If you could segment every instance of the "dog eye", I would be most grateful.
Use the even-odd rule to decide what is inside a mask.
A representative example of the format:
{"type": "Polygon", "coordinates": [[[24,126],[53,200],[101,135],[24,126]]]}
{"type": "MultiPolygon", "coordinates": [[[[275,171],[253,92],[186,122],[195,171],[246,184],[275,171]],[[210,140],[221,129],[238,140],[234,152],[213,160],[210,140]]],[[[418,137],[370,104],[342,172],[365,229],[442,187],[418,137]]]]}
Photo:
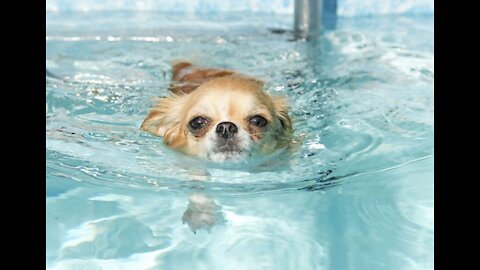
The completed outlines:
{"type": "Polygon", "coordinates": [[[208,120],[202,117],[195,117],[195,118],[191,120],[189,124],[192,129],[199,129],[207,125],[208,124],[208,120]]]}
{"type": "Polygon", "coordinates": [[[258,127],[262,127],[266,125],[267,124],[267,120],[263,117],[258,115],[251,117],[249,121],[250,123],[258,127]]]}

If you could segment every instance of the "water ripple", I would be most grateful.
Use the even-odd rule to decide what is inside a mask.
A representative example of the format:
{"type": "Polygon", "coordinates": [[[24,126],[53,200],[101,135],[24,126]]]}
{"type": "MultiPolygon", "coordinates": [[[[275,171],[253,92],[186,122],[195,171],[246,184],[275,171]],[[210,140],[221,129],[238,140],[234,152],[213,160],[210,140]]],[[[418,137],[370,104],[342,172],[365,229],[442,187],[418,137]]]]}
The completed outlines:
{"type": "Polygon", "coordinates": [[[51,34],[47,36],[47,146],[48,168],[57,175],[101,185],[114,185],[153,190],[199,188],[222,194],[254,193],[301,190],[315,191],[337,186],[356,175],[390,168],[432,153],[433,93],[422,83],[403,88],[410,79],[394,75],[400,70],[418,79],[418,74],[409,73],[406,63],[415,60],[413,69],[428,77],[430,68],[427,62],[431,58],[431,54],[412,51],[388,38],[378,38],[367,33],[346,30],[326,33],[322,42],[315,44],[301,42],[285,43],[280,34],[267,41],[259,35],[227,35],[215,33],[201,37],[186,35],[94,35],[68,36],[51,34]],[[254,162],[239,168],[214,167],[181,156],[164,147],[160,139],[140,132],[138,128],[154,97],[167,95],[171,58],[186,53],[185,57],[189,56],[187,47],[176,45],[172,48],[171,43],[191,45],[207,53],[214,42],[216,58],[206,55],[192,57],[200,62],[208,58],[209,65],[229,67],[228,59],[234,56],[239,60],[237,68],[246,72],[269,78],[268,91],[273,94],[287,96],[290,100],[296,137],[300,147],[289,157],[281,157],[279,162],[266,165],[254,162]],[[149,52],[149,58],[132,52],[149,52]],[[323,59],[316,58],[319,51],[323,59]],[[324,70],[325,61],[330,68],[324,70]],[[114,44],[130,44],[119,47],[114,44]]]}
{"type": "Polygon", "coordinates": [[[175,264],[175,269],[191,269],[193,260],[196,268],[221,269],[233,263],[271,269],[387,269],[432,269],[433,219],[432,166],[433,154],[433,51],[427,29],[413,19],[409,24],[399,20],[388,21],[365,18],[359,21],[339,20],[338,29],[325,32],[317,42],[293,40],[290,31],[270,31],[264,26],[289,27],[285,20],[263,14],[257,21],[246,21],[243,15],[227,23],[206,23],[203,17],[193,23],[168,16],[157,18],[140,13],[121,21],[122,13],[113,19],[90,13],[83,13],[76,16],[57,14],[47,34],[46,79],[46,125],[47,237],[47,265],[48,269],[99,268],[165,268],[175,264]],[[168,95],[172,60],[187,59],[199,64],[234,69],[267,81],[266,92],[289,98],[297,148],[290,153],[281,152],[235,164],[213,164],[177,153],[164,145],[162,139],[140,131],[139,127],[156,97],[168,95]],[[202,194],[218,201],[226,220],[209,234],[193,233],[181,221],[191,193],[202,194]]]}

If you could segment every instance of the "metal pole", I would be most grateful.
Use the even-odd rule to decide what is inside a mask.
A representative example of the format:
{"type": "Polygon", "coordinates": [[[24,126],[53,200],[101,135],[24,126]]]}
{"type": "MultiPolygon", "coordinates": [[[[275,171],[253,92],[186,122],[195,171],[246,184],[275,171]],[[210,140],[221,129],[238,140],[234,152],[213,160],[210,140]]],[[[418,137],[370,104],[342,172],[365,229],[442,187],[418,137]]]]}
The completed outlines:
{"type": "Polygon", "coordinates": [[[320,34],[322,18],[323,4],[323,0],[295,0],[294,7],[294,31],[296,36],[302,38],[307,38],[317,36],[320,34]]]}

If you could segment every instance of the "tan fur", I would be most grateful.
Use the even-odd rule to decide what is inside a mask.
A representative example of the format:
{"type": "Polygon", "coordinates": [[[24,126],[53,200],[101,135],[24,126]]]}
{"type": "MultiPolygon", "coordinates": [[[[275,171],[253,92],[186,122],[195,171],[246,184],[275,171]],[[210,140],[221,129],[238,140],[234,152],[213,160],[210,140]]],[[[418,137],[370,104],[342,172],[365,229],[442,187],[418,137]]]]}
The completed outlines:
{"type": "Polygon", "coordinates": [[[263,91],[264,83],[259,80],[226,70],[214,69],[197,67],[187,62],[177,62],[172,69],[171,96],[159,99],[157,104],[149,113],[142,124],[141,129],[154,135],[164,137],[164,142],[169,146],[191,155],[201,155],[205,150],[203,135],[214,132],[217,124],[227,121],[235,123],[241,129],[249,133],[252,140],[258,142],[260,151],[267,153],[286,145],[292,132],[292,125],[288,113],[288,107],[286,99],[282,97],[272,97],[263,91]],[[189,121],[197,116],[201,116],[210,120],[209,126],[202,130],[201,136],[192,133],[188,128],[189,121]],[[249,123],[249,119],[255,115],[260,115],[268,120],[268,125],[264,128],[253,126],[249,123]]]}
{"type": "Polygon", "coordinates": [[[209,80],[217,78],[234,74],[234,72],[226,70],[197,67],[188,62],[181,61],[173,64],[172,71],[172,79],[169,90],[176,94],[180,94],[184,93],[188,94],[194,90],[203,83],[209,80]]]}

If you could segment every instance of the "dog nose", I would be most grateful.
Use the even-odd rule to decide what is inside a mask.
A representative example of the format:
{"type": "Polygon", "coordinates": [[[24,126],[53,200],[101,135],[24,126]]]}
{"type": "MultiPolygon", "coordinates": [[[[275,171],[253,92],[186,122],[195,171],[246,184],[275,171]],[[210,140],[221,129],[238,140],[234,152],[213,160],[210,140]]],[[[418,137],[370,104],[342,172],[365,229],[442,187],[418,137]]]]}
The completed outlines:
{"type": "Polygon", "coordinates": [[[234,134],[238,132],[238,128],[237,127],[234,123],[230,122],[222,122],[217,125],[216,130],[217,135],[226,139],[232,138],[234,135],[234,134]]]}

